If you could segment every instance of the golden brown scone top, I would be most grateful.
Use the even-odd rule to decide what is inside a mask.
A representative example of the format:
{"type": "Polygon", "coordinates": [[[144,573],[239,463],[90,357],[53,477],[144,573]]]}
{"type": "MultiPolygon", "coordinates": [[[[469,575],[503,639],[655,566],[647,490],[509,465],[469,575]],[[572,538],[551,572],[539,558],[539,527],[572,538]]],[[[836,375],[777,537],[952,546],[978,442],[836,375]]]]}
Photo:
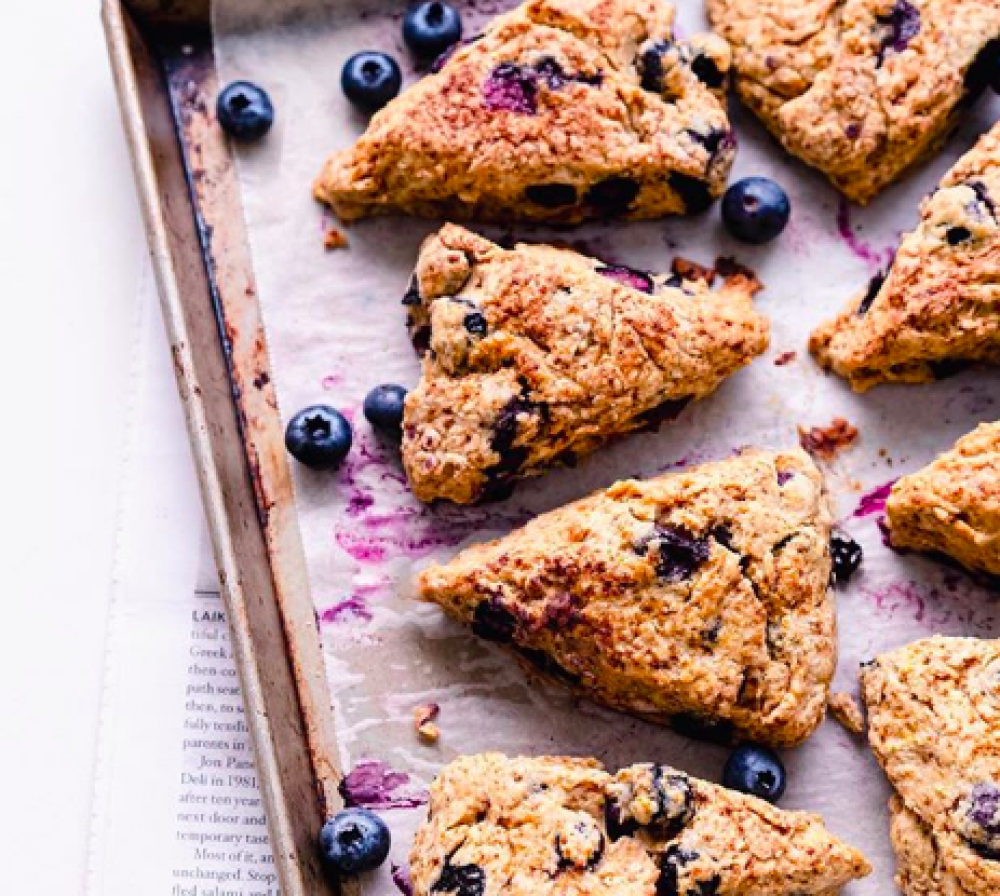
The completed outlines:
{"type": "Polygon", "coordinates": [[[734,735],[778,745],[793,745],[805,739],[821,721],[836,660],[835,608],[830,590],[830,514],[821,474],[809,456],[797,449],[783,452],[748,451],[738,456],[645,481],[626,481],[538,518],[502,539],[468,548],[447,564],[428,567],[418,578],[418,594],[464,622],[480,637],[507,645],[521,660],[601,703],[701,737],[730,740],[734,735]]]}
{"type": "Polygon", "coordinates": [[[893,546],[902,548],[943,553],[972,569],[1000,576],[1000,423],[984,423],[925,468],[895,482],[887,503],[888,518],[893,546]]]}
{"type": "Polygon", "coordinates": [[[928,383],[962,362],[1000,363],[1000,184],[1000,124],[987,133],[944,177],[937,190],[923,201],[919,226],[904,237],[887,274],[878,276],[854,297],[839,316],[816,329],[809,346],[821,365],[848,379],[854,390],[862,391],[883,382],[928,383]]]}
{"type": "Polygon", "coordinates": [[[1000,36],[1000,0],[706,0],[712,25],[732,46],[739,94],[790,152],[827,175],[846,197],[865,203],[919,160],[937,150],[970,97],[983,89],[995,64],[995,47],[986,45],[1000,36]]]}
{"type": "Polygon", "coordinates": [[[866,875],[871,870],[863,855],[829,833],[817,815],[779,810],[763,801],[721,788],[666,766],[646,764],[632,766],[611,777],[596,761],[561,757],[516,758],[490,753],[461,757],[444,768],[431,788],[428,819],[418,831],[411,855],[411,877],[415,896],[584,896],[698,896],[831,896],[849,881],[866,875]]]}
{"type": "Polygon", "coordinates": [[[331,155],[315,184],[315,195],[345,221],[386,212],[457,219],[571,222],[610,217],[647,218],[704,210],[724,189],[736,148],[725,110],[724,89],[729,67],[729,50],[724,41],[706,34],[685,42],[673,39],[674,7],[661,0],[530,0],[492,22],[482,35],[459,46],[438,71],[423,78],[373,117],[367,130],[352,148],[331,155]]]}
{"type": "Polygon", "coordinates": [[[861,670],[862,695],[868,710],[868,739],[894,790],[891,834],[897,858],[897,882],[907,896],[985,896],[1000,893],[1000,642],[967,638],[933,637],[882,655],[861,670]]]}
{"type": "Polygon", "coordinates": [[[611,437],[649,426],[660,417],[676,415],[687,401],[709,395],[726,378],[766,349],[770,325],[755,309],[751,298],[759,284],[744,271],[731,270],[718,289],[711,288],[714,271],[689,265],[684,275],[657,275],[605,263],[569,250],[523,243],[507,250],[456,225],[447,225],[423,245],[407,301],[414,343],[426,349],[420,383],[407,397],[404,422],[403,461],[412,490],[420,500],[444,499],[466,504],[494,494],[515,478],[536,475],[553,465],[587,455],[611,437]]]}

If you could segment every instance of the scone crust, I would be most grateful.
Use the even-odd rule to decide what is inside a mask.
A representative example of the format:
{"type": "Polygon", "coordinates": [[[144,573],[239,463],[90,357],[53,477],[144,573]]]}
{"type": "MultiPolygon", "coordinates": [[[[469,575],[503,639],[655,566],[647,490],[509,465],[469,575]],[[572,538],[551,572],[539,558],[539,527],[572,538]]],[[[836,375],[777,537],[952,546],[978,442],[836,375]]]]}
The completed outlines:
{"type": "Polygon", "coordinates": [[[919,160],[936,151],[953,127],[971,88],[982,89],[986,80],[976,60],[989,42],[1000,36],[1000,2],[996,0],[707,0],[708,14],[716,31],[732,45],[739,95],[791,153],[824,173],[848,198],[864,204],[919,160]]]}
{"type": "Polygon", "coordinates": [[[531,220],[570,223],[605,217],[647,218],[702,211],[723,191],[737,149],[726,114],[724,93],[730,62],[729,46],[715,35],[699,35],[686,42],[673,39],[674,7],[662,0],[531,0],[493,21],[481,37],[461,45],[437,73],[427,75],[378,113],[355,145],[330,157],[315,184],[315,197],[330,205],[343,221],[389,212],[457,220],[531,220]],[[712,87],[700,80],[696,72],[708,70],[712,87]]]}
{"type": "Polygon", "coordinates": [[[895,547],[946,554],[970,569],[1000,576],[1000,423],[985,423],[957,442],[953,449],[944,453],[928,466],[896,481],[886,504],[892,542],[895,547]]]}
{"type": "MultiPolygon", "coordinates": [[[[976,639],[936,637],[919,641],[880,656],[861,673],[862,695],[868,710],[868,739],[893,788],[891,837],[897,857],[897,882],[906,896],[983,896],[1000,892],[1000,851],[993,853],[962,836],[967,827],[966,802],[977,788],[1000,786],[1000,642],[976,639]]],[[[994,836],[1000,839],[1000,818],[994,818],[994,836]]]]}
{"type": "Polygon", "coordinates": [[[810,349],[822,366],[846,378],[857,392],[885,382],[920,383],[932,381],[962,362],[1000,363],[1000,227],[997,216],[1000,205],[1000,123],[974,145],[943,178],[938,189],[922,202],[919,226],[904,237],[887,274],[878,276],[854,297],[840,316],[821,325],[811,336],[810,349]]]}
{"type": "Polygon", "coordinates": [[[406,399],[402,456],[411,489],[418,499],[469,503],[491,496],[513,479],[538,474],[549,467],[587,455],[611,437],[649,426],[658,414],[673,416],[690,400],[706,396],[768,346],[769,324],[752,303],[758,284],[748,273],[735,271],[714,292],[708,281],[712,275],[697,268],[690,278],[655,276],[608,265],[572,251],[541,245],[518,245],[509,251],[456,225],[447,225],[423,244],[407,301],[415,344],[427,347],[420,382],[406,399]]]}
{"type": "Polygon", "coordinates": [[[428,819],[418,831],[410,857],[414,895],[544,896],[551,893],[561,896],[653,896],[657,893],[715,893],[721,896],[826,896],[871,870],[864,856],[830,834],[816,815],[779,810],[760,800],[735,793],[664,766],[636,765],[611,776],[596,761],[561,757],[513,758],[493,753],[461,757],[444,768],[431,788],[428,819]],[[680,798],[681,806],[665,806],[664,797],[680,798]]]}
{"type": "Polygon", "coordinates": [[[777,745],[794,745],[805,739],[821,721],[836,660],[836,621],[830,579],[830,513],[820,471],[803,451],[749,451],[739,456],[646,481],[627,481],[540,517],[502,539],[466,549],[448,564],[429,567],[418,578],[419,596],[435,602],[484,637],[504,642],[531,665],[605,705],[664,723],[696,717],[724,737],[726,732],[777,745]]]}

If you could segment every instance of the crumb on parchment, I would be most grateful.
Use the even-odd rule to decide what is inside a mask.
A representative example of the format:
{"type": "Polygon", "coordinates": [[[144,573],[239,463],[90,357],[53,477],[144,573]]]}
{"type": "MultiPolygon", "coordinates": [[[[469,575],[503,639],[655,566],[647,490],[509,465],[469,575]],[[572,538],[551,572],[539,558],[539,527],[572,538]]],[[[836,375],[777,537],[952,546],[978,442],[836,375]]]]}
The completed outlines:
{"type": "Polygon", "coordinates": [[[835,417],[827,427],[813,427],[807,431],[799,426],[799,439],[801,447],[811,455],[828,460],[832,459],[839,452],[851,446],[858,440],[859,430],[842,417],[835,417]]]}
{"type": "Polygon", "coordinates": [[[414,708],[414,727],[419,737],[427,742],[434,743],[439,739],[440,735],[439,727],[432,721],[440,714],[440,706],[436,703],[427,703],[414,708]]]}
{"type": "Polygon", "coordinates": [[[797,352],[793,350],[785,351],[776,356],[773,362],[775,366],[785,366],[797,359],[797,352]]]}
{"type": "Polygon", "coordinates": [[[834,719],[852,734],[861,735],[864,729],[864,721],[861,709],[857,700],[851,695],[845,692],[832,692],[828,699],[828,708],[834,719]]]}
{"type": "Polygon", "coordinates": [[[324,237],[324,248],[331,250],[347,248],[349,244],[346,234],[336,227],[330,226],[327,230],[324,237]]]}

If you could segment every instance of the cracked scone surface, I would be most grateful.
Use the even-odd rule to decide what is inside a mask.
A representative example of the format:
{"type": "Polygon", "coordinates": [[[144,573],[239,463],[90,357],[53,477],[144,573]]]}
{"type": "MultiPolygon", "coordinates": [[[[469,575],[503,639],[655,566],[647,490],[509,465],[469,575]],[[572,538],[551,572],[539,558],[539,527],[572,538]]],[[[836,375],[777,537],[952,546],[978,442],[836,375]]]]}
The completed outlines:
{"type": "Polygon", "coordinates": [[[679,412],[685,402],[708,395],[726,378],[767,348],[769,324],[755,309],[752,298],[759,285],[747,272],[732,271],[717,290],[710,285],[715,273],[690,265],[683,275],[661,276],[601,262],[569,250],[540,245],[519,245],[509,251],[456,225],[447,225],[422,246],[412,287],[404,300],[415,345],[426,348],[420,382],[406,399],[402,456],[411,489],[419,499],[469,503],[497,494],[512,480],[588,454],[610,437],[645,427],[679,412]]]}
{"type": "Polygon", "coordinates": [[[965,362],[1000,363],[1000,228],[997,217],[1000,206],[1000,124],[987,133],[944,177],[937,190],[922,202],[920,222],[914,231],[904,236],[888,272],[877,276],[857,294],[838,317],[820,326],[811,336],[810,349],[822,366],[846,378],[857,392],[885,382],[928,383],[965,362]]]}
{"type": "Polygon", "coordinates": [[[985,423],[958,441],[955,446],[926,467],[897,481],[886,503],[893,547],[943,553],[972,569],[1000,576],[1000,423],[985,423]]]}
{"type": "Polygon", "coordinates": [[[937,637],[919,641],[880,656],[861,671],[862,695],[868,711],[868,739],[895,792],[890,804],[892,841],[897,860],[897,883],[907,896],[983,896],[1000,893],[1000,641],[937,637]]]}
{"type": "Polygon", "coordinates": [[[674,726],[683,732],[720,739],[744,737],[780,746],[802,742],[822,720],[836,657],[835,608],[830,590],[830,514],[821,475],[807,454],[796,450],[784,452],[756,451],[646,481],[627,481],[541,516],[502,539],[466,549],[448,564],[429,567],[418,577],[419,596],[437,603],[483,638],[504,644],[537,669],[606,705],[674,726]]]}
{"type": "Polygon", "coordinates": [[[990,43],[1000,36],[1000,2],[996,0],[706,0],[711,24],[731,44],[739,94],[792,154],[826,174],[846,196],[865,203],[919,160],[937,150],[955,124],[964,105],[985,87],[998,47],[990,43]]]}
{"type": "Polygon", "coordinates": [[[730,791],[665,766],[635,765],[610,776],[597,761],[559,757],[511,758],[494,753],[462,757],[445,767],[431,787],[428,819],[418,831],[411,855],[411,878],[415,895],[483,896],[552,894],[602,896],[794,896],[828,896],[871,870],[864,856],[829,833],[819,817],[807,813],[782,811],[760,800],[730,791]]]}
{"type": "Polygon", "coordinates": [[[729,67],[729,47],[715,35],[700,35],[685,43],[673,39],[674,7],[661,0],[532,0],[493,21],[482,36],[461,45],[437,72],[426,76],[377,114],[354,146],[330,156],[315,184],[315,195],[345,221],[385,213],[462,219],[573,222],[606,217],[648,218],[702,211],[723,192],[736,148],[724,106],[724,89],[729,67]]]}

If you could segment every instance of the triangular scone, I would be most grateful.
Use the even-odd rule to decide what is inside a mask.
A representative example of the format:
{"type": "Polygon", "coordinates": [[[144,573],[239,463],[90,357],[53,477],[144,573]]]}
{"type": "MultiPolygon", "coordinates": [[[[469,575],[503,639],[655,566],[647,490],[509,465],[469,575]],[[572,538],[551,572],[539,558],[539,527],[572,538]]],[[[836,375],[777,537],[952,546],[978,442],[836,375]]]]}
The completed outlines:
{"type": "Polygon", "coordinates": [[[897,883],[907,896],[991,896],[1000,893],[1000,641],[935,637],[886,653],[864,667],[861,674],[862,694],[868,710],[868,739],[893,788],[891,835],[897,858],[897,883]]]}
{"type": "Polygon", "coordinates": [[[660,765],[634,765],[610,776],[597,761],[562,757],[510,758],[496,753],[462,756],[445,767],[431,786],[428,818],[416,833],[410,864],[414,896],[701,896],[831,896],[852,880],[871,872],[864,855],[832,835],[817,815],[780,810],[758,799],[740,794],[660,765]]]}
{"type": "Polygon", "coordinates": [[[586,455],[610,437],[650,425],[656,418],[677,413],[686,401],[712,393],[722,381],[767,348],[769,322],[755,310],[751,297],[760,286],[744,271],[732,271],[719,290],[711,291],[714,272],[692,265],[669,278],[604,263],[569,250],[537,245],[518,245],[510,251],[454,225],[447,225],[422,246],[412,287],[406,297],[415,344],[426,347],[422,379],[406,400],[402,457],[413,492],[420,500],[446,499],[465,504],[493,495],[513,478],[537,474],[550,465],[586,455]]]}
{"type": "Polygon", "coordinates": [[[450,562],[425,569],[418,578],[418,594],[469,625],[477,636],[506,645],[541,671],[608,706],[674,726],[683,733],[726,740],[741,736],[781,746],[801,743],[822,720],[836,658],[835,605],[829,589],[831,519],[821,474],[807,454],[798,449],[785,452],[748,451],[735,457],[644,481],[629,480],[539,517],[502,539],[468,548],[450,562]]]}
{"type": "Polygon", "coordinates": [[[378,113],[355,145],[330,157],[316,182],[315,195],[345,221],[385,213],[461,219],[573,222],[615,216],[638,219],[702,211],[722,192],[736,151],[722,96],[729,65],[729,48],[716,36],[701,36],[684,43],[673,39],[674,7],[662,0],[532,0],[493,21],[483,35],[459,47],[437,72],[426,76],[378,113]]]}
{"type": "Polygon", "coordinates": [[[929,382],[963,362],[1000,363],[1000,173],[1000,127],[999,123],[945,175],[938,189],[923,201],[919,226],[904,237],[887,274],[876,276],[839,317],[822,325],[811,335],[810,348],[821,365],[848,379],[855,390],[862,391],[882,382],[929,382]]]}
{"type": "Polygon", "coordinates": [[[865,203],[922,158],[936,152],[972,99],[986,86],[996,64],[997,48],[993,41],[1000,36],[1000,5],[994,0],[706,0],[712,25],[732,46],[737,88],[742,98],[791,153],[824,173],[847,197],[865,203]]]}
{"type": "Polygon", "coordinates": [[[967,567],[1000,576],[1000,423],[985,423],[958,441],[954,447],[923,469],[900,479],[894,485],[887,503],[888,518],[893,547],[939,552],[954,558],[967,567]]]}

